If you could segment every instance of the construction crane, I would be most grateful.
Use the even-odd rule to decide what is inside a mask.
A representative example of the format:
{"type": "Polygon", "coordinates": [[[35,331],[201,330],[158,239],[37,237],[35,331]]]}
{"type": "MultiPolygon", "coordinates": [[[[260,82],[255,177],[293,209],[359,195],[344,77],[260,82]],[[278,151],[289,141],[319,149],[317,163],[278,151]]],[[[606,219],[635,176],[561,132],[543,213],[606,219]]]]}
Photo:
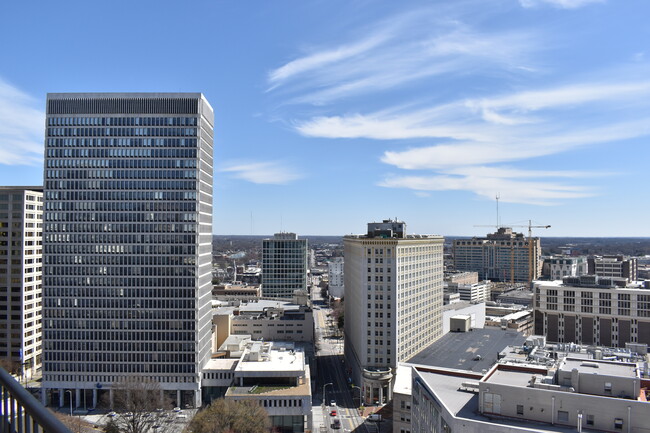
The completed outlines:
{"type": "MultiPolygon", "coordinates": [[[[534,257],[534,250],[532,240],[532,228],[538,228],[547,229],[551,227],[551,225],[532,225],[532,221],[530,219],[527,225],[476,225],[473,227],[496,227],[497,230],[502,227],[515,228],[528,228],[528,257],[529,263],[528,281],[532,282],[537,274],[538,263],[539,259],[534,257]]],[[[511,242],[510,279],[512,284],[514,282],[514,242],[511,242]]],[[[497,203],[499,197],[497,195],[497,203]]]]}

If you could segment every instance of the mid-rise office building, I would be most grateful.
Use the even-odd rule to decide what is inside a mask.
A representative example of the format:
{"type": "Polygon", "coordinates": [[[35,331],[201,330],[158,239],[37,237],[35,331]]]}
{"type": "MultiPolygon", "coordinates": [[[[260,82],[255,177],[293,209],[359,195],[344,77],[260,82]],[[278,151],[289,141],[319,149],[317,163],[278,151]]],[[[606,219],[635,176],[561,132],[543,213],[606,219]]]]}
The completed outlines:
{"type": "Polygon", "coordinates": [[[306,291],[308,283],[307,272],[308,274],[307,258],[308,244],[306,239],[299,239],[295,233],[276,233],[273,238],[263,239],[262,264],[262,293],[264,297],[293,298],[295,290],[306,291]]]}
{"type": "Polygon", "coordinates": [[[612,277],[625,278],[629,281],[636,281],[637,277],[637,259],[633,257],[618,256],[595,256],[589,257],[587,261],[588,265],[588,273],[592,275],[597,275],[601,277],[612,277]]]}
{"type": "Polygon", "coordinates": [[[540,261],[541,247],[540,239],[536,237],[529,239],[522,234],[513,232],[511,228],[501,226],[496,233],[489,234],[485,237],[474,237],[470,239],[454,239],[453,246],[454,266],[457,271],[473,271],[478,273],[479,280],[488,280],[506,282],[525,282],[538,278],[541,274],[541,265],[540,261]]]}
{"type": "Polygon", "coordinates": [[[11,187],[0,187],[0,358],[10,360],[19,369],[22,377],[28,379],[41,368],[42,346],[42,240],[43,196],[42,187],[11,187]]]}
{"type": "Polygon", "coordinates": [[[391,399],[394,374],[397,363],[409,359],[428,346],[442,335],[443,278],[443,236],[407,235],[405,222],[385,220],[379,223],[369,223],[367,234],[344,236],[346,307],[345,334],[345,356],[354,383],[361,386],[365,403],[383,402],[391,399]]]}
{"type": "Polygon", "coordinates": [[[337,257],[328,262],[328,272],[329,282],[328,289],[330,296],[337,298],[342,298],[344,295],[344,258],[340,257],[337,257]]]}
{"type": "Polygon", "coordinates": [[[561,281],[535,282],[535,335],[545,335],[549,341],[563,343],[593,344],[605,346],[625,347],[627,343],[639,343],[650,345],[650,286],[649,282],[623,284],[622,288],[618,284],[626,279],[605,278],[592,275],[584,275],[580,277],[566,277],[561,281]]]}
{"type": "Polygon", "coordinates": [[[200,404],[201,368],[210,358],[213,149],[213,109],[201,93],[76,93],[48,95],[44,177],[45,212],[44,217],[44,351],[43,399],[54,405],[67,405],[66,391],[71,390],[75,407],[93,407],[112,399],[111,384],[123,379],[144,377],[157,381],[175,404],[182,407],[200,404]]]}

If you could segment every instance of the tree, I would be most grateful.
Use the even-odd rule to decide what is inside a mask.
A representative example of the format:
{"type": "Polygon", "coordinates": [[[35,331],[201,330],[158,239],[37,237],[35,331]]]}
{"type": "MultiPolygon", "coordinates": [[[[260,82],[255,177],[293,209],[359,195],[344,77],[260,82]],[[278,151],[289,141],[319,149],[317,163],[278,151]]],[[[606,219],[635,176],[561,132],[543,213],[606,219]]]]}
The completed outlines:
{"type": "Polygon", "coordinates": [[[21,370],[21,365],[19,362],[12,360],[9,358],[0,358],[0,366],[4,369],[9,373],[13,375],[17,375],[20,374],[21,370]]]}
{"type": "Polygon", "coordinates": [[[61,413],[52,411],[53,415],[67,427],[71,432],[76,433],[89,433],[94,431],[94,426],[90,423],[86,421],[82,418],[77,416],[70,416],[66,414],[61,413]]]}
{"type": "Polygon", "coordinates": [[[333,306],[332,312],[332,316],[336,319],[337,326],[339,330],[343,329],[344,325],[344,298],[339,299],[341,300],[335,302],[333,306]]]}
{"type": "Polygon", "coordinates": [[[270,420],[266,412],[256,401],[250,400],[244,400],[240,401],[234,400],[218,399],[205,409],[197,414],[192,420],[188,429],[194,433],[263,433],[268,432],[270,425],[270,420]]]}
{"type": "Polygon", "coordinates": [[[143,433],[154,430],[158,433],[164,433],[164,427],[170,424],[163,422],[166,415],[161,409],[170,407],[170,402],[164,395],[158,382],[145,378],[125,378],[113,384],[113,408],[117,412],[113,418],[115,426],[123,433],[143,433]]]}

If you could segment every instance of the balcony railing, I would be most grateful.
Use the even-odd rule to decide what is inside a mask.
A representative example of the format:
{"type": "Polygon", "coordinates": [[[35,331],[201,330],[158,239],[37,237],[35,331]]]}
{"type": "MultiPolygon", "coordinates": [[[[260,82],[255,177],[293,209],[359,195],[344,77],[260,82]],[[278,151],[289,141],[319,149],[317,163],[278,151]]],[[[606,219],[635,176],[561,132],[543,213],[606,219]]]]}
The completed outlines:
{"type": "Polygon", "coordinates": [[[71,433],[69,429],[56,418],[53,413],[48,410],[5,370],[0,367],[0,391],[2,394],[2,405],[0,408],[0,433],[71,433]]]}

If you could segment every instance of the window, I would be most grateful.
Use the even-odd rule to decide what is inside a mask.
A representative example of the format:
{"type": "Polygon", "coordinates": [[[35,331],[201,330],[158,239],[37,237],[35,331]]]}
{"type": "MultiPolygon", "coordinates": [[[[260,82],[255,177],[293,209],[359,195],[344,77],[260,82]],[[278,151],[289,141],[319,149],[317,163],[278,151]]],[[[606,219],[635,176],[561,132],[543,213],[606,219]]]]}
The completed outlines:
{"type": "Polygon", "coordinates": [[[594,425],[594,415],[587,414],[586,420],[586,424],[589,425],[594,425]]]}
{"type": "Polygon", "coordinates": [[[622,430],[623,428],[623,419],[619,418],[616,418],[614,422],[614,426],[616,430],[622,430]]]}
{"type": "Polygon", "coordinates": [[[563,422],[565,423],[569,421],[568,412],[566,411],[559,410],[557,414],[558,414],[558,422],[563,422]]]}
{"type": "Polygon", "coordinates": [[[517,415],[523,415],[524,413],[524,406],[519,404],[516,407],[517,415]]]}
{"type": "Polygon", "coordinates": [[[604,385],[604,391],[609,392],[613,391],[612,390],[612,383],[610,382],[605,382],[604,385]]]}

